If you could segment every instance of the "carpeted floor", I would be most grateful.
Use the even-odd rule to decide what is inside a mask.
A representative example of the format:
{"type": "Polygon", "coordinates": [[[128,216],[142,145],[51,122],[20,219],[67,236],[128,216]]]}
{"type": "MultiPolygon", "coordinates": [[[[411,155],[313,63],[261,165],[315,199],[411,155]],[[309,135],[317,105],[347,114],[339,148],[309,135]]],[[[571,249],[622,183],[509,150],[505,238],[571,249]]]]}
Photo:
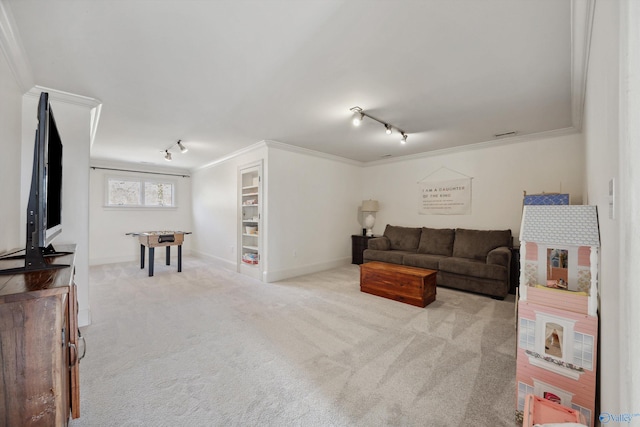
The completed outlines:
{"type": "Polygon", "coordinates": [[[359,266],[353,265],[275,283],[265,284],[216,266],[201,258],[185,257],[182,273],[157,262],[155,276],[150,278],[135,262],[91,267],[90,299],[93,324],[81,330],[87,342],[87,356],[81,363],[81,418],[71,421],[72,426],[489,426],[514,426],[515,392],[515,326],[513,297],[504,301],[438,287],[437,300],[424,309],[359,292],[359,266]]]}

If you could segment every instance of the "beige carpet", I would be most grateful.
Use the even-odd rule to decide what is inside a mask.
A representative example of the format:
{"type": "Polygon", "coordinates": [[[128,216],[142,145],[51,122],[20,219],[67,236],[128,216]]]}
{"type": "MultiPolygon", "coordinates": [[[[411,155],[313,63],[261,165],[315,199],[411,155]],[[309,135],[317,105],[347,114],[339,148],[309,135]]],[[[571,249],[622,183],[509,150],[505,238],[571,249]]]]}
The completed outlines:
{"type": "Polygon", "coordinates": [[[81,330],[87,341],[87,356],[81,363],[81,417],[70,424],[76,426],[514,426],[515,401],[515,348],[514,303],[447,289],[438,287],[437,301],[423,309],[359,292],[359,266],[349,266],[271,284],[266,284],[218,267],[203,259],[186,257],[181,274],[174,267],[156,263],[155,277],[149,278],[136,262],[92,267],[90,294],[93,324],[81,330]]]}

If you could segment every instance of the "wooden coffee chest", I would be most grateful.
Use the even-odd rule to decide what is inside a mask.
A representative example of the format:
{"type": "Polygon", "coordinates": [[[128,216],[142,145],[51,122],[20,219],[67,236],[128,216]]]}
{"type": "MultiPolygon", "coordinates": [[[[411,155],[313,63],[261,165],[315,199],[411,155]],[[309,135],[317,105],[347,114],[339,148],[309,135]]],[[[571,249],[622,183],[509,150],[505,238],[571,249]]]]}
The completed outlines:
{"type": "Polygon", "coordinates": [[[436,300],[436,271],[381,262],[371,262],[360,265],[360,291],[417,306],[423,307],[436,300]]]}

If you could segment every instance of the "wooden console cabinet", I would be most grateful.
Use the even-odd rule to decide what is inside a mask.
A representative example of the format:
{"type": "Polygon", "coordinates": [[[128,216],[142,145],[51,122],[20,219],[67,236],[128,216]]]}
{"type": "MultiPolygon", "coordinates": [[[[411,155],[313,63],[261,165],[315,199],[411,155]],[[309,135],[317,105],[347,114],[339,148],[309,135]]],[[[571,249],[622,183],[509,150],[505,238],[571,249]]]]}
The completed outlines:
{"type": "MultiPolygon", "coordinates": [[[[73,280],[75,245],[58,245],[56,250],[73,252],[69,255],[53,258],[51,263],[71,265],[64,269],[0,276],[0,425],[13,426],[66,426],[70,417],[79,418],[79,367],[77,310],[76,287],[73,280]]],[[[0,260],[0,269],[20,266],[25,260],[0,260]]]]}

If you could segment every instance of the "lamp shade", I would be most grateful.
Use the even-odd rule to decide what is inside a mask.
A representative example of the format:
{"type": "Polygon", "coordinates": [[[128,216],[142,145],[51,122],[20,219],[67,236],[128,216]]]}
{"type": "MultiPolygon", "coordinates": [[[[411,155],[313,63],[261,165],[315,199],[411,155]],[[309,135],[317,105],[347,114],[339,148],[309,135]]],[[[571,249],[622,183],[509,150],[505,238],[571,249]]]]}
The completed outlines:
{"type": "Polygon", "coordinates": [[[369,199],[370,200],[364,200],[362,203],[361,211],[366,212],[377,212],[379,209],[379,205],[377,200],[373,200],[369,199]]]}

